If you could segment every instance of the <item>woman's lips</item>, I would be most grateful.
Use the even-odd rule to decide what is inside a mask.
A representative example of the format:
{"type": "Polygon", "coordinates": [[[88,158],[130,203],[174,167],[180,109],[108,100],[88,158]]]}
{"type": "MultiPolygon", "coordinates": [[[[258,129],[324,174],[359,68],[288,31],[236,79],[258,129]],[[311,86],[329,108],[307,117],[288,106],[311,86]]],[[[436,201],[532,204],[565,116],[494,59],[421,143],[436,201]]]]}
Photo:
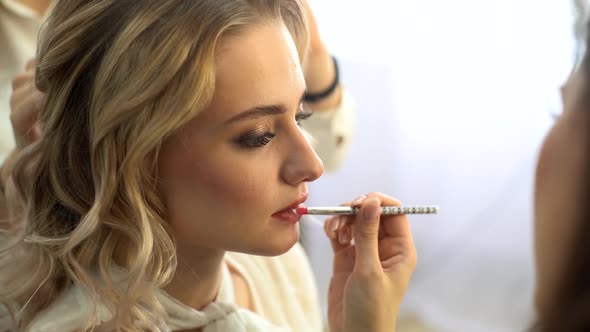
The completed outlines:
{"type": "Polygon", "coordinates": [[[301,218],[301,214],[297,213],[297,208],[304,207],[303,203],[307,200],[308,194],[306,191],[299,194],[299,198],[294,201],[283,209],[273,214],[272,217],[289,223],[294,224],[298,222],[301,218]]]}
{"type": "Polygon", "coordinates": [[[300,207],[304,207],[303,203],[298,205],[298,206],[292,208],[288,208],[278,212],[272,215],[272,217],[289,223],[294,224],[298,222],[301,218],[301,214],[297,213],[297,209],[300,207]]]}

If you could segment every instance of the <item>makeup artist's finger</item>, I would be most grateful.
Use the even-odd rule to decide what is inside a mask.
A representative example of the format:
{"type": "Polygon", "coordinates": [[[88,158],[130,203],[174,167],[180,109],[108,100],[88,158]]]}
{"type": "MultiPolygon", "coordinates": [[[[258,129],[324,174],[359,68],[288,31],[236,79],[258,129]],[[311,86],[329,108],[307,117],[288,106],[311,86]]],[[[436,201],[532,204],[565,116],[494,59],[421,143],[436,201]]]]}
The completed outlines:
{"type": "Polygon", "coordinates": [[[324,223],[324,230],[329,239],[335,239],[337,235],[337,233],[336,232],[339,226],[339,216],[333,216],[331,217],[326,219],[324,223]]]}
{"type": "MultiPolygon", "coordinates": [[[[380,232],[382,233],[380,238],[384,236],[395,237],[403,237],[412,240],[411,228],[408,219],[407,215],[388,215],[381,218],[380,232]]],[[[402,203],[398,200],[394,198],[381,193],[370,193],[367,197],[376,197],[380,199],[383,205],[390,206],[402,206],[402,203]]]]}
{"type": "Polygon", "coordinates": [[[29,71],[33,70],[34,71],[36,63],[36,58],[31,58],[33,59],[28,60],[25,67],[26,70],[29,71]]]}
{"type": "Polygon", "coordinates": [[[364,271],[374,270],[376,268],[381,268],[378,249],[378,233],[380,221],[381,205],[381,200],[377,197],[368,197],[361,206],[359,212],[356,216],[354,223],[353,234],[355,245],[356,258],[355,263],[355,268],[364,271]]]}
{"type": "MultiPolygon", "coordinates": [[[[402,263],[413,268],[415,266],[417,259],[416,251],[411,231],[411,228],[406,215],[383,215],[381,218],[378,237],[379,237],[379,256],[383,268],[390,271],[395,271],[392,267],[402,263]]],[[[374,193],[367,195],[370,197],[377,197],[382,201],[382,205],[395,206],[402,206],[401,202],[394,198],[381,193],[374,193]]]]}
{"type": "Polygon", "coordinates": [[[14,78],[12,82],[12,86],[13,92],[11,96],[11,104],[17,103],[23,100],[37,90],[34,83],[34,73],[27,72],[18,75],[14,78]]]}
{"type": "Polygon", "coordinates": [[[330,233],[328,232],[333,232],[334,217],[333,216],[325,219],[324,222],[323,227],[326,234],[330,233]]]}
{"type": "MultiPolygon", "coordinates": [[[[338,226],[335,231],[338,232],[344,227],[347,225],[351,225],[352,224],[354,220],[354,216],[342,215],[340,217],[338,226]]],[[[338,205],[341,206],[353,206],[361,204],[367,197],[365,196],[360,196],[349,202],[348,202],[338,205]]]]}
{"type": "Polygon", "coordinates": [[[38,114],[44,103],[45,95],[36,88],[34,81],[34,72],[29,71],[15,77],[12,82],[13,92],[10,98],[10,118],[16,141],[18,147],[22,147],[35,140],[38,135],[34,132],[40,132],[38,128],[34,128],[38,118],[38,114]]]}
{"type": "Polygon", "coordinates": [[[345,225],[338,233],[338,241],[341,246],[345,246],[349,245],[351,240],[352,240],[351,231],[351,226],[349,225],[345,225]]]}
{"type": "Polygon", "coordinates": [[[27,87],[25,88],[30,88],[30,85],[34,85],[33,83],[34,77],[34,73],[28,72],[24,72],[14,77],[12,81],[12,91],[17,92],[21,89],[27,87]]]}
{"type": "Polygon", "coordinates": [[[348,220],[347,216],[339,216],[338,220],[338,224],[336,229],[335,232],[339,232],[340,231],[348,224],[349,224],[349,220],[348,220]]]}
{"type": "Polygon", "coordinates": [[[24,141],[29,142],[35,139],[29,136],[38,119],[39,112],[44,102],[45,95],[33,87],[34,88],[28,88],[24,87],[15,92],[11,100],[11,109],[10,118],[17,141],[17,145],[22,145],[24,141]]]}
{"type": "Polygon", "coordinates": [[[362,204],[368,197],[365,195],[363,195],[356,198],[352,201],[350,202],[349,206],[357,206],[362,204]]]}
{"type": "MultiPolygon", "coordinates": [[[[346,228],[333,232],[329,229],[326,225],[324,228],[326,233],[329,238],[332,249],[335,254],[340,253],[344,249],[349,248],[351,245],[352,236],[350,226],[346,226],[346,228]]],[[[334,216],[333,218],[337,220],[341,224],[344,216],[334,216]]]]}
{"type": "MultiPolygon", "coordinates": [[[[331,244],[335,252],[343,248],[351,245],[351,241],[353,241],[353,227],[355,216],[343,215],[334,216],[326,220],[324,228],[327,235],[331,241],[331,244]]],[[[341,204],[338,206],[356,206],[362,204],[367,199],[367,195],[362,195],[352,200],[352,201],[341,204]]]]}

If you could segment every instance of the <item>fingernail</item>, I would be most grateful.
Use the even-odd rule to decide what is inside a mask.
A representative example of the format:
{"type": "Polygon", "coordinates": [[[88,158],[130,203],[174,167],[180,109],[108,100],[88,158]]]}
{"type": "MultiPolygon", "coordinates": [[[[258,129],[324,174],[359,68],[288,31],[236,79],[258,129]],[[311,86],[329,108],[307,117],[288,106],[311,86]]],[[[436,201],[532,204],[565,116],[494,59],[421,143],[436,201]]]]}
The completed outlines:
{"type": "Polygon", "coordinates": [[[371,198],[371,199],[367,201],[365,205],[366,207],[363,211],[363,217],[366,221],[370,221],[378,218],[378,217],[380,213],[380,209],[379,208],[381,204],[380,200],[377,198],[371,198]],[[377,206],[366,206],[372,203],[372,201],[375,201],[377,206]]]}
{"type": "Polygon", "coordinates": [[[350,239],[349,235],[347,231],[343,231],[339,233],[339,241],[341,245],[347,244],[350,240],[350,239]]]}
{"type": "Polygon", "coordinates": [[[363,195],[356,198],[351,202],[351,205],[354,206],[359,205],[367,199],[367,196],[363,195]]]}
{"type": "Polygon", "coordinates": [[[339,223],[340,218],[338,217],[334,217],[330,219],[329,230],[333,232],[334,232],[338,229],[339,223]]]}
{"type": "Polygon", "coordinates": [[[332,228],[334,217],[330,217],[328,218],[324,221],[327,229],[328,231],[332,231],[332,228]]]}

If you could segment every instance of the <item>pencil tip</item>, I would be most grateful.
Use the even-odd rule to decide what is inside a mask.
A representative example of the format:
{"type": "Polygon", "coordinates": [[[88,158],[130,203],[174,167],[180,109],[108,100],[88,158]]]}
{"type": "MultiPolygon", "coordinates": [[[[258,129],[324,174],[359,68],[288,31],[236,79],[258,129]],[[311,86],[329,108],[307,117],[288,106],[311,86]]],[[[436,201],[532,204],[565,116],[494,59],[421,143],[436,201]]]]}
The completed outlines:
{"type": "Polygon", "coordinates": [[[296,213],[300,215],[306,215],[308,212],[306,207],[297,207],[296,209],[296,213]]]}

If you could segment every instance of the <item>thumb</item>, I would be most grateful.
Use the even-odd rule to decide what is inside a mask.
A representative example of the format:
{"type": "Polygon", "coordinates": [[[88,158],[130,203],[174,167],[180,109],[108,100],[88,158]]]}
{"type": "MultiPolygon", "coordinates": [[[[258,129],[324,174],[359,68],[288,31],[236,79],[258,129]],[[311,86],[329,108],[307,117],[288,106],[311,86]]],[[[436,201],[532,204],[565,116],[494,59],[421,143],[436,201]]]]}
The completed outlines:
{"type": "Polygon", "coordinates": [[[376,197],[372,197],[367,199],[362,205],[354,223],[353,232],[356,258],[355,263],[355,267],[366,271],[380,265],[378,246],[378,234],[380,221],[381,205],[380,199],[376,197]]]}

